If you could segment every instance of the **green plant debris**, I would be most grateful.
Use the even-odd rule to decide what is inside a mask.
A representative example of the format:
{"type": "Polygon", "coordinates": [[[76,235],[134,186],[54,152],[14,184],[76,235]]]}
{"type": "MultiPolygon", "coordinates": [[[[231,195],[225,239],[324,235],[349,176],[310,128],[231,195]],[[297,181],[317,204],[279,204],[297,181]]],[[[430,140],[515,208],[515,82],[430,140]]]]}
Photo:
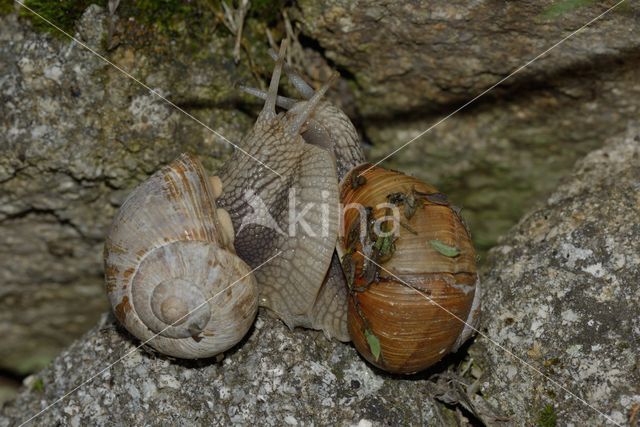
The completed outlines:
{"type": "Polygon", "coordinates": [[[37,392],[41,392],[40,393],[44,391],[44,382],[42,378],[38,378],[33,382],[32,387],[32,389],[37,392]]]}
{"type": "Polygon", "coordinates": [[[539,415],[537,423],[538,427],[555,427],[557,424],[557,415],[552,404],[547,404],[542,410],[539,415]]]}
{"type": "Polygon", "coordinates": [[[595,0],[562,0],[554,3],[548,7],[542,12],[542,16],[546,18],[556,18],[568,13],[572,12],[578,9],[595,3],[595,0]]]}
{"type": "Polygon", "coordinates": [[[381,349],[380,342],[378,338],[370,329],[366,329],[364,332],[365,337],[369,346],[371,353],[375,361],[378,361],[381,353],[381,349]]]}
{"type": "Polygon", "coordinates": [[[385,257],[389,255],[393,252],[393,245],[394,235],[388,235],[384,236],[378,236],[378,237],[373,247],[378,251],[378,255],[381,257],[385,257]]]}
{"type": "Polygon", "coordinates": [[[441,254],[448,257],[456,257],[460,255],[460,251],[457,247],[450,246],[438,240],[428,240],[431,247],[441,254]]]}

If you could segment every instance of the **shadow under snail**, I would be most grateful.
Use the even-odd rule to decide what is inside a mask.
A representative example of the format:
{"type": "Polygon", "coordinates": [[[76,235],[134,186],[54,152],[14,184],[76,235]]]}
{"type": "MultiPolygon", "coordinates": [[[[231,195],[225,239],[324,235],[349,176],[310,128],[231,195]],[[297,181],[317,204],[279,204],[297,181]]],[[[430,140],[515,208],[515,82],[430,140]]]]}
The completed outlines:
{"type": "Polygon", "coordinates": [[[196,157],[184,154],[154,174],[133,191],[117,213],[106,240],[104,255],[106,290],[117,318],[131,334],[165,354],[182,358],[205,358],[224,352],[241,340],[254,320],[259,304],[290,326],[322,330],[328,338],[351,341],[369,362],[392,372],[411,373],[432,365],[450,351],[455,351],[471,334],[479,313],[479,292],[474,251],[468,231],[457,214],[435,189],[399,172],[362,166],[365,160],[355,127],[341,110],[323,97],[335,76],[316,91],[283,62],[286,45],[281,45],[267,93],[247,87],[243,90],[266,100],[255,124],[217,175],[209,177],[196,157]],[[375,235],[352,225],[362,218],[373,223],[387,211],[374,208],[383,201],[412,212],[404,220],[402,232],[381,242],[375,235]],[[301,96],[300,100],[277,96],[282,69],[301,96]],[[361,203],[365,214],[342,213],[341,204],[361,203]],[[292,221],[291,211],[301,206],[305,223],[292,221]],[[437,300],[447,311],[427,301],[423,293],[437,300]],[[277,114],[276,105],[285,110],[277,114]]]}

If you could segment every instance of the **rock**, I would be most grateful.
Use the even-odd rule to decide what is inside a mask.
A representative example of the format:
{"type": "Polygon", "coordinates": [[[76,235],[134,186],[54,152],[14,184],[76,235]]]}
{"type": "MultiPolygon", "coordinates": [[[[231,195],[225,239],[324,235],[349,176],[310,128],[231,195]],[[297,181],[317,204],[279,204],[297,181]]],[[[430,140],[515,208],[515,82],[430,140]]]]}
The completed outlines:
{"type": "Polygon", "coordinates": [[[519,424],[534,425],[544,419],[557,419],[559,425],[604,425],[608,420],[623,425],[637,425],[640,402],[640,264],[640,126],[629,128],[627,135],[592,153],[579,163],[573,176],[565,181],[548,199],[546,203],[526,216],[492,251],[483,286],[483,334],[471,347],[471,353],[485,374],[481,380],[481,393],[488,402],[499,408],[519,424]],[[524,363],[509,356],[496,343],[522,358],[524,363]],[[533,370],[542,371],[546,378],[533,370]]]}
{"type": "MultiPolygon", "coordinates": [[[[224,141],[76,43],[63,38],[33,31],[26,20],[10,14],[0,17],[0,148],[0,318],[0,333],[4,339],[0,351],[0,369],[24,374],[42,368],[63,348],[93,325],[108,305],[104,296],[101,253],[105,233],[118,207],[136,184],[183,151],[197,152],[209,169],[215,169],[233,149],[224,141]]],[[[251,78],[247,68],[234,66],[230,53],[234,43],[230,37],[212,39],[194,59],[193,49],[184,46],[186,40],[171,41],[158,34],[126,35],[126,31],[143,31],[130,21],[121,30],[124,41],[113,51],[105,51],[106,15],[102,8],[91,6],[78,23],[76,37],[163,95],[181,105],[207,125],[234,141],[238,141],[253,119],[235,107],[237,96],[233,89],[236,79],[251,78]]]]}
{"type": "MultiPolygon", "coordinates": [[[[386,166],[411,173],[434,185],[462,206],[481,253],[495,245],[498,237],[507,232],[534,203],[549,194],[577,160],[612,137],[625,134],[625,124],[640,115],[640,87],[637,76],[640,40],[631,34],[639,25],[640,4],[626,2],[521,71],[384,162],[386,166]]],[[[616,2],[551,1],[498,3],[491,1],[435,1],[425,2],[332,0],[323,2],[297,1],[302,33],[319,45],[322,51],[350,82],[349,108],[370,144],[369,159],[378,161],[422,133],[466,103],[606,10],[616,2]]]]}
{"type": "Polygon", "coordinates": [[[115,325],[112,316],[105,316],[100,324],[58,356],[50,366],[38,374],[33,386],[4,408],[4,418],[0,418],[0,426],[5,427],[25,421],[79,385],[83,385],[33,420],[36,425],[132,425],[149,424],[153,425],[178,424],[187,421],[202,425],[241,424],[257,424],[270,426],[319,424],[386,425],[399,423],[425,423],[437,418],[439,411],[430,395],[429,382],[385,376],[373,371],[356,353],[350,345],[328,340],[320,333],[314,331],[288,330],[280,321],[261,315],[248,339],[233,350],[218,364],[215,360],[181,361],[169,359],[143,348],[115,325]]]}
{"type": "MultiPolygon", "coordinates": [[[[347,0],[330,0],[321,2],[304,0],[299,2],[299,19],[306,34],[318,42],[328,58],[353,76],[359,110],[364,116],[404,113],[409,110],[454,104],[467,101],[470,94],[478,94],[614,5],[614,1],[601,4],[544,1],[532,3],[497,4],[489,0],[473,2],[440,0],[431,2],[373,1],[351,2],[347,0]]],[[[618,7],[578,37],[559,47],[550,55],[523,70],[517,80],[524,81],[531,79],[542,82],[581,63],[597,62],[596,58],[623,56],[625,51],[637,48],[640,43],[632,34],[637,23],[638,4],[627,3],[618,7]]]]}

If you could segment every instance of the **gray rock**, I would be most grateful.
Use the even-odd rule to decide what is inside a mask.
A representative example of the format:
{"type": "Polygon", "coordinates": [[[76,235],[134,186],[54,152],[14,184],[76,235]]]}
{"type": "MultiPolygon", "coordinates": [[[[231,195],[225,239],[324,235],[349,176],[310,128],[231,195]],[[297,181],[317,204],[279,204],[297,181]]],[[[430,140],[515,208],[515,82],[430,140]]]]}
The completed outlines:
{"type": "Polygon", "coordinates": [[[112,316],[105,316],[100,324],[56,358],[52,364],[30,381],[32,390],[26,390],[13,402],[4,408],[4,418],[0,418],[0,426],[5,427],[25,421],[79,385],[85,384],[33,420],[36,425],[187,425],[254,424],[274,426],[287,425],[361,425],[422,424],[438,418],[439,411],[431,397],[430,382],[412,379],[392,378],[373,371],[356,353],[352,346],[326,339],[321,333],[313,331],[290,331],[279,321],[261,315],[249,337],[222,360],[177,361],[134,347],[139,344],[114,325],[112,316]]]}
{"type": "MultiPolygon", "coordinates": [[[[470,2],[459,0],[451,1],[443,0],[409,3],[397,0],[351,2],[347,0],[322,1],[304,0],[297,3],[300,11],[297,17],[303,25],[303,31],[321,45],[327,57],[353,76],[358,107],[363,115],[405,113],[411,109],[449,105],[467,101],[470,94],[478,94],[529,60],[535,57],[618,2],[595,3],[554,2],[550,0],[535,2],[498,3],[488,0],[470,2]]],[[[598,58],[624,56],[626,51],[637,48],[640,42],[632,33],[637,25],[639,5],[629,2],[614,10],[592,28],[585,31],[578,37],[559,47],[551,54],[522,71],[518,81],[536,80],[542,83],[558,73],[569,72],[578,64],[598,62],[598,58]]]]}
{"type": "Polygon", "coordinates": [[[560,425],[603,425],[607,420],[605,416],[622,425],[638,425],[640,410],[640,239],[640,129],[637,125],[629,129],[626,137],[613,141],[605,148],[593,152],[578,164],[575,174],[558,188],[545,204],[527,215],[491,253],[487,274],[484,279],[483,332],[486,336],[477,338],[470,352],[484,372],[480,390],[485,399],[520,423],[530,425],[555,416],[560,425]],[[507,348],[543,374],[546,378],[506,354],[495,343],[507,348]],[[585,400],[592,408],[570,395],[568,391],[585,400]]]}
{"type": "MultiPolygon", "coordinates": [[[[213,134],[74,42],[33,31],[26,20],[12,14],[0,17],[0,239],[0,334],[4,338],[0,350],[0,368],[20,373],[32,372],[44,366],[63,348],[93,325],[108,305],[104,295],[101,257],[104,234],[120,204],[135,185],[183,151],[198,152],[208,168],[215,169],[233,149],[213,134]]],[[[114,51],[103,50],[103,38],[106,33],[106,15],[101,8],[92,5],[78,23],[76,36],[110,60],[167,97],[186,108],[214,130],[237,142],[253,120],[231,106],[237,97],[233,89],[236,79],[249,78],[248,69],[234,67],[230,54],[233,40],[218,37],[204,48],[197,58],[179,42],[170,43],[148,36],[136,46],[134,35],[114,51]]]]}

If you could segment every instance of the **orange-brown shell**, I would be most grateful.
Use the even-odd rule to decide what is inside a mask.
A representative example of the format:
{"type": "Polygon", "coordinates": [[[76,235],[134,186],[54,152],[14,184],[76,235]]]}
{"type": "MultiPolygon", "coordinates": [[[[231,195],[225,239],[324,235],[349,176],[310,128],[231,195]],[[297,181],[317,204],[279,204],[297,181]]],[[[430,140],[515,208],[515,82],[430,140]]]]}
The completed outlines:
{"type": "Polygon", "coordinates": [[[348,321],[349,331],[356,348],[369,362],[385,370],[396,373],[412,373],[428,368],[459,347],[461,334],[471,335],[466,322],[475,322],[479,311],[479,292],[476,299],[477,272],[475,251],[468,231],[461,218],[436,189],[414,178],[398,172],[365,164],[353,169],[341,183],[341,201],[345,207],[354,204],[372,208],[370,221],[389,215],[391,210],[376,207],[389,201],[388,196],[395,193],[414,197],[414,201],[396,202],[401,223],[392,252],[375,259],[376,254],[360,233],[359,222],[360,214],[356,208],[345,210],[342,230],[338,244],[338,251],[347,272],[351,271],[348,321]],[[366,266],[372,258],[379,264],[374,280],[367,279],[366,266]],[[434,240],[436,247],[440,243],[459,252],[456,256],[434,247],[434,240]],[[380,353],[376,359],[373,353],[377,344],[371,342],[371,336],[380,343],[380,353]],[[405,216],[405,206],[415,203],[415,211],[405,216]],[[358,237],[353,237],[354,226],[358,237]]]}

